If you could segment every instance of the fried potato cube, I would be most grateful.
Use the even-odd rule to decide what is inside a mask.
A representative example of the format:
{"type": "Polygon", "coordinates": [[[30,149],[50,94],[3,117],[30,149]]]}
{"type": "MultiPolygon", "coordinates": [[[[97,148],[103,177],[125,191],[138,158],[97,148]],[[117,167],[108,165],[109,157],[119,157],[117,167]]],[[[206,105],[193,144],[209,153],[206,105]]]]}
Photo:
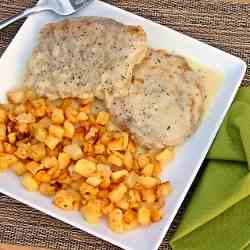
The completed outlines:
{"type": "Polygon", "coordinates": [[[20,124],[25,124],[34,123],[35,121],[35,119],[31,113],[23,113],[19,114],[16,118],[17,122],[20,124]]]}
{"type": "Polygon", "coordinates": [[[45,157],[41,162],[41,166],[42,164],[43,168],[49,169],[51,168],[58,167],[58,161],[56,157],[54,156],[49,156],[45,157]]]}
{"type": "Polygon", "coordinates": [[[26,169],[34,175],[40,170],[44,168],[42,165],[34,161],[31,161],[26,164],[26,169]]]}
{"type": "Polygon", "coordinates": [[[88,177],[86,181],[86,183],[87,183],[92,186],[96,187],[99,186],[102,181],[102,178],[97,176],[90,176],[92,177],[88,177]]]}
{"type": "Polygon", "coordinates": [[[35,161],[39,161],[43,159],[44,158],[46,154],[45,145],[42,143],[36,143],[38,144],[31,145],[29,149],[29,157],[35,161]]]}
{"type": "Polygon", "coordinates": [[[121,209],[116,208],[108,214],[108,224],[112,231],[113,230],[115,232],[120,233],[124,232],[124,226],[123,217],[124,217],[123,213],[121,209]]]}
{"type": "Polygon", "coordinates": [[[162,164],[166,163],[166,161],[168,161],[174,158],[174,151],[169,149],[170,148],[165,148],[164,150],[157,155],[156,156],[156,160],[157,160],[162,164]]]}
{"type": "Polygon", "coordinates": [[[125,183],[129,188],[133,188],[136,184],[138,179],[138,175],[134,172],[130,172],[127,177],[125,181],[125,183]]]}
{"type": "Polygon", "coordinates": [[[13,145],[9,143],[5,142],[3,144],[4,152],[7,153],[12,154],[16,151],[16,147],[13,145]]]}
{"type": "Polygon", "coordinates": [[[77,120],[80,121],[87,121],[88,119],[88,115],[84,112],[79,112],[77,116],[77,120]]]}
{"type": "Polygon", "coordinates": [[[140,207],[138,211],[138,222],[142,225],[146,225],[150,224],[151,220],[151,211],[150,209],[143,206],[144,207],[140,207]]]}
{"type": "Polygon", "coordinates": [[[122,138],[118,138],[120,139],[116,139],[109,142],[108,145],[107,144],[109,150],[114,151],[122,151],[124,149],[123,140],[122,138]]]}
{"type": "Polygon", "coordinates": [[[6,110],[5,110],[1,108],[0,109],[0,123],[4,123],[7,119],[7,117],[6,110]]]}
{"type": "Polygon", "coordinates": [[[70,162],[70,158],[71,158],[69,154],[64,152],[60,153],[59,152],[58,159],[59,169],[64,169],[68,166],[70,162]]]}
{"type": "Polygon", "coordinates": [[[63,148],[63,152],[67,153],[73,160],[77,160],[82,158],[83,157],[83,153],[81,147],[77,144],[72,144],[68,145],[63,148]]]}
{"type": "Polygon", "coordinates": [[[151,218],[152,222],[156,222],[160,220],[161,220],[162,216],[162,212],[160,210],[153,208],[151,210],[151,218]]]}
{"type": "Polygon", "coordinates": [[[82,160],[78,160],[74,167],[74,171],[84,177],[90,177],[96,170],[96,164],[95,162],[84,159],[80,159],[82,160]]]}
{"type": "Polygon", "coordinates": [[[61,190],[57,192],[54,198],[53,203],[55,206],[63,209],[67,211],[75,210],[74,209],[74,203],[79,202],[81,198],[78,192],[77,192],[73,190],[61,190]]]}
{"type": "Polygon", "coordinates": [[[64,130],[61,126],[57,125],[55,125],[51,124],[49,127],[49,134],[56,137],[60,139],[62,139],[64,135],[64,130]]]}
{"type": "Polygon", "coordinates": [[[0,154],[0,172],[5,170],[11,166],[13,164],[19,160],[13,155],[11,154],[0,154]]]}
{"type": "Polygon", "coordinates": [[[102,112],[104,111],[100,112],[99,112],[96,119],[96,123],[100,125],[104,125],[103,126],[107,124],[108,123],[110,118],[110,114],[106,112],[102,112]]]}
{"type": "Polygon", "coordinates": [[[21,143],[20,145],[19,143],[16,151],[15,154],[18,158],[23,159],[25,159],[29,157],[29,156],[30,145],[29,144],[21,143]]]}
{"type": "Polygon", "coordinates": [[[17,90],[19,91],[14,91],[8,92],[7,96],[9,101],[12,103],[17,104],[22,103],[25,99],[25,92],[21,90],[17,90]]]}
{"type": "Polygon", "coordinates": [[[114,204],[119,208],[124,209],[122,210],[127,210],[128,209],[130,204],[129,203],[128,196],[126,195],[118,202],[114,204]]]}
{"type": "Polygon", "coordinates": [[[101,174],[103,177],[107,177],[108,178],[110,177],[112,173],[111,168],[109,165],[103,164],[97,164],[97,172],[101,174]]]}
{"type": "Polygon", "coordinates": [[[115,154],[113,154],[113,153],[109,155],[108,160],[109,163],[120,167],[123,165],[123,160],[115,154]]]}
{"type": "Polygon", "coordinates": [[[96,224],[100,222],[100,219],[102,215],[101,210],[101,205],[99,200],[93,199],[91,200],[89,200],[86,205],[83,206],[80,211],[82,215],[88,223],[92,224],[96,224]]]}
{"type": "Polygon", "coordinates": [[[0,125],[0,141],[4,141],[6,138],[6,125],[2,123],[0,125]]]}
{"type": "Polygon", "coordinates": [[[27,168],[25,167],[25,163],[24,165],[21,161],[17,161],[17,162],[11,165],[12,170],[14,171],[17,176],[22,176],[26,171],[27,173],[27,168]]]}
{"type": "Polygon", "coordinates": [[[62,124],[64,121],[64,114],[63,110],[58,108],[54,108],[51,115],[51,121],[54,123],[58,124],[62,124]]]}
{"type": "Polygon", "coordinates": [[[156,193],[157,193],[157,196],[158,198],[165,197],[172,192],[172,188],[170,183],[171,182],[167,181],[163,183],[162,183],[159,185],[158,185],[156,193]]]}
{"type": "Polygon", "coordinates": [[[39,124],[37,123],[38,124],[34,124],[33,127],[33,132],[34,136],[37,140],[41,142],[45,142],[45,141],[48,136],[47,130],[39,124]]]}
{"type": "Polygon", "coordinates": [[[150,163],[146,165],[142,170],[142,172],[141,170],[142,175],[147,176],[152,176],[154,169],[154,165],[150,163]]]}
{"type": "Polygon", "coordinates": [[[127,170],[129,170],[133,169],[133,167],[134,161],[132,153],[130,151],[126,151],[124,157],[124,164],[127,170]]]}
{"type": "Polygon", "coordinates": [[[37,172],[34,176],[35,180],[39,181],[37,182],[47,183],[51,181],[51,176],[47,173],[45,172],[47,171],[41,170],[37,172]]]}
{"type": "Polygon", "coordinates": [[[142,189],[141,192],[142,196],[142,200],[143,200],[149,203],[153,203],[156,199],[156,197],[155,193],[153,189],[142,189]]]}
{"type": "Polygon", "coordinates": [[[104,145],[100,143],[96,144],[95,144],[94,148],[95,154],[104,154],[106,149],[105,150],[105,145],[104,145]]]}
{"type": "Polygon", "coordinates": [[[73,124],[71,122],[67,121],[65,121],[64,124],[64,137],[69,138],[73,138],[75,132],[75,128],[73,124]]]}
{"type": "Polygon", "coordinates": [[[145,176],[140,176],[138,179],[138,181],[143,187],[148,188],[152,188],[156,186],[158,183],[159,185],[159,180],[153,177],[145,176]]]}
{"type": "Polygon", "coordinates": [[[8,139],[11,144],[14,144],[16,141],[16,133],[14,132],[8,134],[8,139]]]}
{"type": "Polygon", "coordinates": [[[91,127],[88,133],[86,134],[85,139],[88,141],[91,139],[95,138],[98,132],[98,129],[95,127],[91,127]]]}
{"type": "Polygon", "coordinates": [[[54,136],[50,135],[45,139],[45,142],[44,143],[52,150],[56,148],[56,147],[61,141],[60,139],[54,136]]]}
{"type": "Polygon", "coordinates": [[[89,199],[95,197],[98,193],[98,188],[92,186],[84,182],[81,185],[79,190],[81,195],[84,199],[89,199]]]}
{"type": "Polygon", "coordinates": [[[109,197],[109,198],[112,202],[116,203],[122,200],[123,197],[127,191],[128,190],[125,184],[122,183],[120,184],[110,192],[109,197]]]}
{"type": "Polygon", "coordinates": [[[56,194],[56,190],[55,186],[51,185],[53,184],[45,183],[41,183],[40,187],[39,188],[39,192],[43,195],[48,197],[52,197],[56,194]]]}
{"type": "Polygon", "coordinates": [[[125,178],[128,174],[128,171],[126,170],[118,170],[120,171],[116,171],[112,173],[111,178],[113,182],[114,180],[114,182],[123,179],[121,178],[125,178]]]}
{"type": "Polygon", "coordinates": [[[22,184],[28,191],[33,192],[37,191],[39,189],[39,185],[37,181],[34,179],[30,173],[27,173],[23,175],[22,178],[22,184]]]}

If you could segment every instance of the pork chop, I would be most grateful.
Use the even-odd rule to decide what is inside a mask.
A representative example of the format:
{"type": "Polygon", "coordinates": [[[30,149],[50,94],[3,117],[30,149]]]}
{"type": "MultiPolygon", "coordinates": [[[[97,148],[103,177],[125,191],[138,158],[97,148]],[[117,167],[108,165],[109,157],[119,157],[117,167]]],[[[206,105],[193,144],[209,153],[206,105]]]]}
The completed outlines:
{"type": "Polygon", "coordinates": [[[162,50],[149,50],[145,59],[140,64],[135,67],[133,75],[133,82],[129,88],[129,93],[127,97],[116,98],[112,100],[108,104],[110,110],[113,115],[114,121],[123,128],[128,128],[139,143],[148,147],[162,148],[168,145],[174,146],[182,142],[195,131],[199,122],[203,108],[203,102],[204,98],[200,78],[198,74],[192,71],[185,59],[179,56],[168,54],[162,50]]]}
{"type": "Polygon", "coordinates": [[[125,25],[112,19],[101,17],[82,17],[48,24],[41,30],[37,47],[35,48],[29,61],[25,78],[25,82],[28,86],[32,86],[39,95],[46,96],[52,99],[70,97],[75,97],[86,98],[95,95],[103,99],[106,93],[112,96],[119,96],[126,95],[128,89],[127,85],[131,82],[132,72],[134,65],[140,62],[145,56],[147,49],[146,35],[143,29],[139,26],[131,26],[125,25]]]}

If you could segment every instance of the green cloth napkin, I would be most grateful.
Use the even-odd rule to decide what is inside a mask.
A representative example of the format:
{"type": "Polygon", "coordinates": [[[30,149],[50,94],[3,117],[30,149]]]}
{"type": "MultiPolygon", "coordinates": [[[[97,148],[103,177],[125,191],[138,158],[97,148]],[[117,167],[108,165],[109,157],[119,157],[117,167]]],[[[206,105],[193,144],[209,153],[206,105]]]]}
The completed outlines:
{"type": "Polygon", "coordinates": [[[250,87],[241,87],[234,102],[223,123],[207,156],[209,160],[207,165],[182,219],[177,231],[171,241],[171,245],[174,250],[250,250],[250,152],[250,87]]]}

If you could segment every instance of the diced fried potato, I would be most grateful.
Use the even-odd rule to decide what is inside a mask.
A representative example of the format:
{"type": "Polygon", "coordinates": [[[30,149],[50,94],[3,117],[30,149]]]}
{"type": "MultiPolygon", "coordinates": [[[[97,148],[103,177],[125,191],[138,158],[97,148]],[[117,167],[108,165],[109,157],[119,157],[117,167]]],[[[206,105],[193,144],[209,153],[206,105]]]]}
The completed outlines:
{"type": "Polygon", "coordinates": [[[152,176],[154,169],[154,165],[150,163],[146,165],[142,170],[142,172],[141,170],[142,175],[147,176],[152,176]]]}
{"type": "Polygon", "coordinates": [[[48,135],[47,130],[43,127],[37,123],[33,125],[33,130],[34,136],[37,140],[41,142],[45,142],[46,139],[48,135]]]}
{"type": "Polygon", "coordinates": [[[108,178],[110,177],[112,173],[111,168],[109,165],[103,164],[97,164],[97,172],[101,174],[103,177],[107,177],[108,178]]]}
{"type": "Polygon", "coordinates": [[[140,154],[136,156],[136,159],[138,164],[140,168],[144,168],[148,163],[149,165],[149,160],[148,156],[143,154],[140,154]]]}
{"type": "Polygon", "coordinates": [[[129,170],[133,169],[133,156],[131,152],[130,151],[126,151],[124,157],[124,164],[127,170],[129,170]]]}
{"type": "Polygon", "coordinates": [[[96,138],[98,131],[99,130],[95,127],[91,127],[88,133],[86,134],[85,138],[88,142],[90,139],[96,138]]]}
{"type": "Polygon", "coordinates": [[[110,117],[109,113],[105,112],[101,111],[103,112],[99,112],[97,116],[96,123],[104,126],[105,125],[107,124],[110,118],[110,117]]]}
{"type": "Polygon", "coordinates": [[[127,177],[125,181],[125,183],[129,188],[133,188],[136,184],[138,179],[138,175],[134,172],[130,172],[127,177]]]}
{"type": "Polygon", "coordinates": [[[96,164],[95,162],[84,159],[80,159],[82,160],[78,160],[74,167],[74,171],[82,176],[86,177],[90,177],[96,170],[96,164]]]}
{"type": "Polygon", "coordinates": [[[63,209],[67,211],[75,210],[74,209],[74,203],[80,201],[80,196],[76,191],[70,190],[59,190],[61,191],[57,192],[54,198],[53,202],[55,206],[63,209]]]}
{"type": "Polygon", "coordinates": [[[151,213],[150,209],[143,206],[144,207],[139,208],[138,213],[138,222],[143,225],[147,225],[150,224],[151,220],[151,213]]]}
{"type": "Polygon", "coordinates": [[[28,191],[33,192],[38,190],[39,189],[39,185],[37,181],[34,179],[30,173],[25,173],[22,177],[22,184],[28,191]]]}
{"type": "Polygon", "coordinates": [[[97,176],[90,176],[92,177],[88,177],[86,181],[86,183],[87,183],[92,186],[96,187],[99,186],[102,181],[102,178],[97,176]]]}
{"type": "Polygon", "coordinates": [[[162,214],[160,210],[156,209],[152,208],[154,209],[151,209],[151,218],[152,222],[156,222],[160,220],[161,220],[162,216],[162,214]]]}
{"type": "Polygon", "coordinates": [[[12,103],[17,104],[22,103],[25,99],[25,92],[21,90],[16,91],[8,92],[7,97],[8,95],[8,100],[12,103]]]}
{"type": "Polygon", "coordinates": [[[117,139],[116,139],[109,142],[108,145],[107,144],[109,150],[114,151],[120,151],[124,149],[123,139],[121,138],[117,139]]]}
{"type": "Polygon", "coordinates": [[[159,186],[158,184],[157,191],[157,196],[158,198],[165,197],[172,192],[172,188],[170,182],[168,181],[163,183],[162,182],[159,186]]]}
{"type": "Polygon", "coordinates": [[[0,154],[0,172],[5,170],[10,167],[10,166],[18,161],[18,160],[14,155],[10,154],[0,154]]]}
{"type": "Polygon", "coordinates": [[[70,155],[68,153],[62,152],[63,153],[59,153],[58,159],[59,169],[64,169],[69,165],[70,161],[70,155]]]}
{"type": "Polygon", "coordinates": [[[31,113],[23,113],[19,114],[16,118],[16,119],[19,124],[23,124],[34,123],[35,121],[35,119],[31,113]]]}
{"type": "Polygon", "coordinates": [[[109,213],[108,216],[108,224],[109,226],[114,232],[121,233],[124,231],[124,226],[123,217],[124,217],[123,213],[121,209],[115,209],[109,213]]]}
{"type": "Polygon", "coordinates": [[[95,154],[104,154],[106,149],[105,150],[105,145],[104,145],[100,143],[96,144],[95,144],[94,148],[95,154]]]}
{"type": "Polygon", "coordinates": [[[29,157],[29,155],[30,145],[28,144],[21,143],[23,144],[19,144],[15,153],[16,156],[21,159],[25,159],[29,157]]]}
{"type": "Polygon", "coordinates": [[[52,125],[52,123],[49,127],[49,134],[56,137],[60,139],[62,139],[64,135],[64,128],[60,127],[62,126],[56,125],[52,125]]]}
{"type": "Polygon", "coordinates": [[[37,126],[38,124],[40,128],[41,127],[47,129],[48,129],[51,123],[51,121],[48,117],[44,117],[38,121],[37,126]]]}
{"type": "Polygon", "coordinates": [[[101,211],[101,206],[100,201],[96,199],[91,199],[93,200],[89,200],[86,205],[83,206],[80,211],[81,211],[82,216],[86,219],[87,222],[91,224],[95,224],[99,223],[102,214],[101,211]]]}
{"type": "Polygon", "coordinates": [[[109,155],[108,160],[109,163],[120,167],[123,165],[123,160],[119,157],[113,153],[109,155]]]}
{"type": "Polygon", "coordinates": [[[80,189],[80,193],[84,199],[89,199],[95,197],[98,193],[98,188],[92,186],[84,182],[81,185],[79,191],[80,189]]]}
{"type": "Polygon", "coordinates": [[[14,144],[16,141],[16,133],[14,132],[8,134],[8,139],[11,144],[14,144]]]}
{"type": "Polygon", "coordinates": [[[49,197],[53,197],[56,193],[56,189],[54,185],[47,183],[41,183],[40,187],[39,188],[39,192],[43,195],[49,197]]]}
{"type": "Polygon", "coordinates": [[[5,110],[1,108],[0,109],[0,123],[4,123],[7,119],[7,115],[5,110]]]}
{"type": "Polygon", "coordinates": [[[45,145],[42,143],[36,143],[38,144],[31,145],[29,151],[29,157],[35,161],[39,161],[43,159],[44,158],[46,154],[45,145]]]}
{"type": "Polygon", "coordinates": [[[56,148],[56,147],[61,141],[60,139],[54,136],[50,135],[45,139],[45,142],[44,143],[52,150],[56,148]]]}
{"type": "Polygon", "coordinates": [[[69,138],[73,138],[75,132],[75,128],[73,124],[71,122],[67,121],[65,121],[64,124],[64,137],[69,138]]]}
{"type": "Polygon", "coordinates": [[[145,176],[140,176],[138,179],[138,181],[143,187],[148,188],[152,188],[156,186],[158,183],[159,185],[159,180],[153,177],[145,176]]]}
{"type": "Polygon", "coordinates": [[[128,196],[126,195],[124,196],[123,197],[123,198],[115,204],[117,207],[123,210],[127,210],[128,209],[130,204],[129,203],[128,196]]]}
{"type": "Polygon", "coordinates": [[[141,203],[141,197],[139,191],[134,189],[130,189],[132,190],[129,190],[128,194],[129,198],[129,200],[131,208],[137,208],[139,204],[140,201],[141,203]]]}
{"type": "Polygon", "coordinates": [[[127,188],[125,184],[122,183],[120,184],[110,192],[109,197],[110,200],[115,203],[120,201],[120,199],[121,201],[123,197],[127,191],[127,188]]]}
{"type": "Polygon", "coordinates": [[[63,151],[69,155],[73,160],[77,160],[82,158],[83,157],[83,153],[81,147],[77,144],[72,144],[65,146],[63,149],[63,151]]]}
{"type": "Polygon", "coordinates": [[[116,171],[112,173],[111,178],[113,182],[114,180],[114,182],[123,179],[121,178],[125,178],[128,174],[128,171],[126,170],[118,170],[120,171],[116,171]]]}
{"type": "Polygon", "coordinates": [[[5,142],[3,144],[5,154],[6,153],[12,154],[15,153],[16,149],[17,148],[13,145],[9,143],[5,142]]]}
{"type": "Polygon", "coordinates": [[[31,161],[26,164],[26,169],[34,175],[40,170],[44,168],[42,165],[34,161],[31,161]]]}
{"type": "Polygon", "coordinates": [[[27,171],[26,167],[25,166],[21,161],[17,161],[17,162],[11,165],[12,170],[14,171],[16,175],[21,176],[27,171]]]}
{"type": "Polygon", "coordinates": [[[43,168],[49,169],[51,168],[58,167],[58,161],[56,157],[55,156],[51,156],[51,157],[48,156],[46,157],[41,161],[41,166],[42,164],[43,168]]]}
{"type": "Polygon", "coordinates": [[[75,123],[77,122],[77,118],[78,112],[74,107],[70,106],[68,106],[65,110],[65,115],[68,121],[73,122],[71,123],[75,123]]]}
{"type": "Polygon", "coordinates": [[[47,173],[45,172],[47,171],[41,170],[37,172],[34,176],[35,180],[39,181],[37,182],[47,183],[51,181],[51,176],[47,173]]]}
{"type": "Polygon", "coordinates": [[[6,125],[2,123],[0,123],[0,141],[4,141],[6,138],[6,125]]]}
{"type": "Polygon", "coordinates": [[[162,164],[166,163],[165,162],[170,160],[174,158],[174,151],[169,149],[170,148],[166,148],[156,156],[156,160],[157,160],[162,164]]]}
{"type": "Polygon", "coordinates": [[[62,124],[64,121],[64,114],[63,110],[58,108],[54,108],[51,115],[51,121],[54,123],[58,124],[62,124]]]}
{"type": "Polygon", "coordinates": [[[155,193],[153,189],[143,189],[141,190],[142,198],[143,200],[149,203],[153,203],[156,199],[156,197],[155,193]]]}
{"type": "Polygon", "coordinates": [[[77,120],[80,121],[87,121],[88,119],[88,115],[84,112],[79,112],[77,116],[77,120]]]}

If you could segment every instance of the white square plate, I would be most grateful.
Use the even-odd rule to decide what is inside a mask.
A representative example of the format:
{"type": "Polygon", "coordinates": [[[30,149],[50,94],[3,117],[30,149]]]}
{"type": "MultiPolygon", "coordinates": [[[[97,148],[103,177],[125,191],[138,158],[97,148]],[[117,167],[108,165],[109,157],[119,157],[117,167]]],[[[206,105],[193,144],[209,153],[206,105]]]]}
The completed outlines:
{"type": "MultiPolygon", "coordinates": [[[[167,231],[200,167],[222,121],[235,95],[243,77],[246,69],[246,64],[238,58],[170,29],[107,4],[97,0],[93,4],[78,13],[79,17],[89,15],[110,17],[127,24],[140,25],[144,28],[148,35],[150,46],[169,50],[192,59],[197,62],[224,74],[224,80],[197,132],[184,144],[178,148],[177,152],[176,159],[170,163],[162,177],[172,182],[174,190],[168,199],[165,211],[165,217],[159,222],[147,227],[138,229],[125,234],[117,234],[110,231],[104,223],[97,225],[89,225],[82,219],[79,213],[72,212],[65,212],[52,206],[51,200],[41,196],[37,193],[32,193],[25,191],[17,177],[8,172],[0,175],[0,192],[16,199],[30,206],[94,235],[119,246],[125,249],[134,250],[156,250],[159,246],[167,231]]],[[[0,77],[1,87],[0,101],[4,101],[6,92],[18,84],[28,58],[37,40],[37,35],[42,26],[46,23],[62,19],[51,13],[39,13],[28,18],[1,58],[0,63],[1,73],[0,77]]]]}

